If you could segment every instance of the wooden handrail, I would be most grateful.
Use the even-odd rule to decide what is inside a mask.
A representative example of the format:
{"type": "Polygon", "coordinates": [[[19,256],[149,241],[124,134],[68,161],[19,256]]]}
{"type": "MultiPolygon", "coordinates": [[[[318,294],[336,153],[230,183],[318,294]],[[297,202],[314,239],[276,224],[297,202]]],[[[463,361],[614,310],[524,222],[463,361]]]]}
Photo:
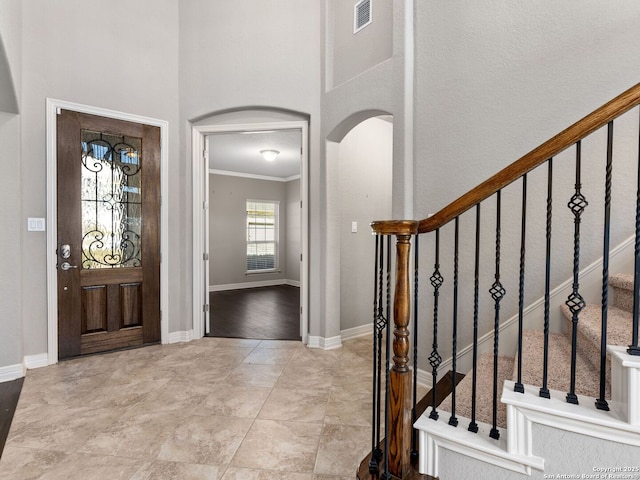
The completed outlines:
{"type": "Polygon", "coordinates": [[[417,233],[418,229],[418,221],[410,220],[392,220],[388,221],[375,221],[370,224],[373,233],[381,235],[412,235],[417,233]]]}
{"type": "MultiPolygon", "coordinates": [[[[420,234],[434,231],[484,200],[548,160],[634,107],[640,104],[640,82],[599,108],[516,161],[460,197],[430,217],[419,221],[418,230],[420,234]]],[[[383,229],[383,224],[387,224],[386,229],[391,228],[391,222],[375,222],[379,229],[383,229]]]]}

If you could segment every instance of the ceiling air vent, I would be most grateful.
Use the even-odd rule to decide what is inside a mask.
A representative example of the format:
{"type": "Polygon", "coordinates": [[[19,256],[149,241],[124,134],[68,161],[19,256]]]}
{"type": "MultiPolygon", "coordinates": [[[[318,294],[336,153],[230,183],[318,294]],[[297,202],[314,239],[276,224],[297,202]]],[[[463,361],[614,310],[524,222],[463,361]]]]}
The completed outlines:
{"type": "Polygon", "coordinates": [[[355,4],[354,9],[354,34],[361,30],[365,27],[370,24],[372,20],[371,11],[371,0],[360,0],[355,4]]]}

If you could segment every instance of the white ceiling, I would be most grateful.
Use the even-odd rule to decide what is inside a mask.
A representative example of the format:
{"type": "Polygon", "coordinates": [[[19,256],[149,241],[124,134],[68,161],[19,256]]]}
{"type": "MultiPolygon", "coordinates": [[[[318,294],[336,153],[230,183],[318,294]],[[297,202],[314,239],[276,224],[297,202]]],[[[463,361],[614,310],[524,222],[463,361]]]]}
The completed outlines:
{"type": "Polygon", "coordinates": [[[253,176],[282,179],[286,179],[300,175],[301,163],[301,149],[302,143],[301,130],[280,130],[245,132],[238,132],[214,134],[209,136],[209,161],[210,169],[218,171],[232,172],[249,176],[253,176]],[[274,161],[268,162],[261,156],[260,151],[265,149],[278,150],[280,153],[274,161]]]}

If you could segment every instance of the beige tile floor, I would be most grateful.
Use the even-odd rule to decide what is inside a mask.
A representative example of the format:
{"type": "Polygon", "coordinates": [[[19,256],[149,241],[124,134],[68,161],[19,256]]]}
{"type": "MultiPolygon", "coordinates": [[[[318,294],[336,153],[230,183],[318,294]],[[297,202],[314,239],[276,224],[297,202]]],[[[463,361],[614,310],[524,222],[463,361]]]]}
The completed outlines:
{"type": "Polygon", "coordinates": [[[371,421],[371,339],[367,336],[345,341],[342,348],[329,351],[310,349],[297,342],[205,338],[184,344],[159,345],[72,360],[28,372],[0,465],[0,479],[24,480],[29,479],[121,479],[306,480],[354,480],[358,464],[370,449],[371,421]]]}

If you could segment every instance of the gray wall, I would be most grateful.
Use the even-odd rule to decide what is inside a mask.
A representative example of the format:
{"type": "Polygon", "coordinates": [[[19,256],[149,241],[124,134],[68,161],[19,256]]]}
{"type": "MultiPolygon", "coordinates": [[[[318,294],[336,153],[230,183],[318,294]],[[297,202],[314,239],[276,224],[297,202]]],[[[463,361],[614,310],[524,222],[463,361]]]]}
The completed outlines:
{"type": "Polygon", "coordinates": [[[392,3],[387,0],[371,0],[372,22],[357,33],[353,34],[353,26],[354,6],[360,0],[329,0],[328,5],[328,17],[327,28],[330,33],[328,37],[329,43],[327,54],[327,85],[332,88],[354,78],[359,74],[391,57],[393,45],[393,26],[392,3]]]}
{"type": "MultiPolygon", "coordinates": [[[[5,174],[0,177],[0,221],[3,233],[0,238],[0,368],[21,363],[23,354],[21,314],[22,315],[21,293],[22,285],[22,257],[19,247],[22,243],[26,228],[20,201],[22,185],[21,152],[20,134],[21,130],[20,116],[15,114],[15,110],[10,103],[4,103],[6,112],[0,112],[0,166],[5,174]]],[[[11,79],[11,83],[2,82],[2,97],[11,98],[20,93],[21,51],[20,25],[21,21],[21,4],[18,0],[0,1],[0,41],[4,46],[6,64],[1,67],[11,79]]]]}
{"type": "MultiPolygon", "coordinates": [[[[633,59],[640,58],[640,31],[633,26],[640,20],[640,4],[633,0],[617,1],[615,10],[597,0],[556,2],[548,1],[512,4],[491,0],[481,4],[416,2],[415,178],[415,217],[426,217],[640,80],[640,64],[633,59]]],[[[590,204],[584,215],[581,240],[582,268],[602,254],[603,181],[606,133],[601,132],[583,146],[583,190],[590,204]]],[[[632,133],[638,112],[618,124],[614,155],[618,155],[615,168],[613,247],[632,233],[634,188],[631,184],[636,171],[637,133],[632,133]]],[[[552,288],[571,276],[573,221],[566,206],[574,184],[574,151],[568,151],[554,160],[554,186],[553,247],[557,253],[552,269],[552,288]]],[[[526,304],[543,295],[544,273],[546,169],[529,175],[529,216],[532,223],[528,229],[526,304]]],[[[520,184],[503,192],[501,275],[508,292],[501,304],[501,319],[507,319],[517,311],[517,281],[520,214],[518,210],[520,184]]],[[[483,230],[482,244],[488,248],[483,255],[480,304],[484,312],[480,317],[482,333],[492,328],[494,306],[488,292],[493,280],[495,204],[492,200],[482,210],[483,230]]],[[[474,220],[473,215],[461,218],[461,265],[465,275],[473,275],[473,245],[467,239],[474,220]]],[[[472,284],[464,280],[460,290],[460,317],[465,322],[472,317],[472,284]]],[[[452,231],[443,231],[443,274],[451,286],[452,231]]],[[[447,359],[451,335],[450,322],[442,322],[439,329],[443,356],[447,359]]],[[[444,286],[440,297],[441,319],[450,318],[451,288],[444,286]]],[[[429,241],[421,251],[421,270],[429,272],[434,268],[429,241]]],[[[465,323],[460,329],[459,346],[471,343],[471,328],[465,323]]],[[[426,359],[430,351],[431,339],[425,337],[421,357],[426,359]]],[[[428,294],[420,305],[421,312],[432,312],[428,294]]],[[[430,319],[426,315],[422,332],[430,331],[430,319]]],[[[509,353],[514,346],[501,343],[501,352],[509,353]]],[[[426,360],[420,367],[429,368],[426,360]]]]}
{"type": "MultiPolygon", "coordinates": [[[[320,179],[320,65],[318,59],[320,48],[320,2],[316,0],[280,0],[276,2],[257,2],[253,0],[192,0],[180,3],[180,122],[183,145],[181,168],[189,179],[191,174],[190,155],[190,122],[201,121],[212,114],[245,109],[279,109],[289,113],[295,112],[311,119],[309,133],[309,206],[310,242],[309,321],[312,335],[322,334],[325,313],[322,258],[320,179]]],[[[189,232],[191,190],[189,184],[184,192],[186,205],[183,231],[189,232]]],[[[191,292],[191,268],[182,280],[191,292]]],[[[184,240],[189,246],[192,242],[187,233],[184,240]]],[[[188,257],[184,262],[190,266],[192,260],[188,257]]],[[[189,304],[186,312],[192,312],[189,304]]]]}
{"type": "Polygon", "coordinates": [[[300,179],[286,182],[286,200],[287,222],[286,229],[287,245],[286,254],[287,280],[300,283],[301,265],[300,256],[302,252],[302,233],[301,216],[302,208],[300,203],[301,199],[301,184],[300,179]]]}
{"type": "MultiPolygon", "coordinates": [[[[0,305],[13,305],[17,298],[20,307],[12,307],[10,317],[1,318],[2,328],[9,323],[22,334],[23,355],[35,355],[47,352],[46,238],[43,232],[25,232],[26,217],[46,217],[45,100],[50,97],[168,120],[173,127],[170,131],[170,157],[176,159],[178,155],[177,104],[177,28],[178,4],[173,0],[141,0],[132,5],[131,1],[115,0],[106,10],[101,3],[83,3],[80,9],[76,1],[61,1],[1,2],[0,30],[14,74],[21,110],[18,127],[14,119],[0,128],[11,137],[11,169],[15,172],[11,188],[1,188],[2,204],[13,211],[9,222],[16,235],[12,240],[14,258],[2,265],[23,273],[1,294],[0,305]],[[122,12],[126,12],[128,25],[135,25],[135,35],[123,35],[121,28],[113,28],[122,23],[122,12]],[[99,17],[99,22],[89,21],[99,17]]],[[[175,159],[170,166],[171,196],[167,199],[171,220],[175,219],[180,180],[175,159]]],[[[170,278],[177,278],[179,255],[169,256],[170,278]]],[[[176,229],[171,232],[170,249],[176,251],[181,243],[180,232],[176,229]]],[[[188,297],[188,291],[177,282],[170,288],[174,297],[188,297]]],[[[180,318],[182,313],[175,300],[168,318],[180,318]]],[[[11,358],[10,363],[20,363],[21,359],[11,358]]],[[[7,347],[3,344],[0,351],[7,352],[7,347]]],[[[3,163],[8,160],[3,151],[3,163]]],[[[9,351],[18,348],[11,344],[9,351]]]]}
{"type": "MultiPolygon", "coordinates": [[[[367,56],[369,46],[363,45],[342,52],[333,48],[333,31],[329,28],[324,33],[322,58],[323,66],[322,127],[322,138],[326,139],[321,156],[323,176],[321,180],[321,189],[324,194],[325,215],[321,218],[322,234],[325,240],[325,317],[324,332],[327,337],[340,336],[341,324],[341,301],[343,286],[341,282],[341,266],[342,250],[347,247],[341,243],[342,210],[340,186],[340,143],[351,129],[368,118],[390,113],[394,117],[392,166],[391,215],[396,218],[404,216],[412,207],[412,203],[407,199],[405,186],[407,169],[415,160],[411,154],[413,141],[410,135],[412,118],[405,93],[413,77],[410,72],[411,56],[405,56],[405,42],[411,43],[412,33],[404,28],[413,24],[413,19],[406,23],[407,5],[412,5],[411,1],[389,2],[392,6],[387,18],[375,14],[379,2],[374,2],[374,21],[384,22],[391,31],[391,57],[361,72],[351,72],[354,76],[335,86],[331,81],[333,64],[340,62],[343,54],[346,62],[358,56],[367,56]]],[[[349,313],[350,318],[370,318],[371,304],[361,304],[357,312],[349,313]]],[[[330,27],[333,20],[332,2],[326,2],[323,11],[323,21],[330,27]]],[[[359,282],[367,282],[366,278],[360,277],[359,282]]]]}
{"type": "MultiPolygon", "coordinates": [[[[493,0],[472,6],[465,2],[432,3],[407,0],[391,3],[392,48],[378,60],[368,60],[334,84],[334,66],[368,55],[369,45],[341,51],[334,48],[332,3],[315,0],[280,0],[276,2],[209,0],[114,0],[108,4],[70,0],[0,1],[0,30],[21,112],[17,117],[3,116],[0,120],[3,167],[13,174],[3,177],[0,198],[4,231],[19,232],[2,238],[15,252],[1,254],[4,281],[0,296],[0,366],[19,363],[22,355],[43,354],[47,349],[46,242],[43,233],[25,232],[26,217],[46,217],[45,140],[45,101],[48,97],[168,120],[169,124],[169,198],[164,199],[171,225],[167,257],[170,281],[169,332],[191,330],[192,254],[192,201],[190,124],[218,112],[266,108],[298,113],[311,119],[309,141],[310,334],[330,338],[340,333],[340,232],[339,141],[360,121],[384,112],[394,115],[392,217],[424,217],[640,79],[640,32],[635,26],[640,18],[640,4],[634,0],[620,0],[613,9],[598,0],[558,2],[548,1],[509,5],[493,0]],[[120,27],[124,12],[135,32],[124,36],[120,27]],[[415,26],[415,66],[410,53],[415,26]],[[22,335],[22,350],[13,340],[22,335]],[[415,16],[404,16],[415,5],[415,16]]],[[[374,23],[381,10],[374,2],[374,23]]]]}
{"type": "Polygon", "coordinates": [[[276,280],[290,280],[299,281],[299,260],[294,263],[293,278],[290,274],[289,261],[292,255],[288,252],[292,249],[299,255],[300,250],[295,246],[300,244],[300,232],[299,181],[281,182],[215,174],[210,174],[209,198],[210,224],[210,286],[216,286],[276,280]],[[247,199],[279,201],[279,263],[280,273],[246,274],[246,203],[247,199]],[[290,205],[289,192],[293,197],[293,201],[297,201],[297,209],[290,217],[290,205]],[[297,236],[291,232],[292,227],[297,236]],[[296,193],[295,184],[299,187],[296,193]],[[293,246],[288,243],[294,241],[293,246]]]}
{"type": "MultiPolygon", "coordinates": [[[[190,122],[215,112],[264,107],[303,114],[307,118],[319,118],[320,67],[317,56],[320,50],[320,4],[315,0],[286,0],[275,2],[200,0],[181,2],[174,0],[115,0],[107,6],[99,2],[83,2],[81,9],[77,0],[34,1],[3,0],[0,4],[0,34],[17,94],[20,116],[0,116],[1,162],[9,173],[0,182],[0,212],[3,228],[14,233],[2,235],[2,287],[0,295],[0,366],[21,364],[24,355],[38,355],[47,352],[46,234],[26,231],[26,217],[46,217],[45,104],[47,97],[161,119],[169,122],[169,197],[162,200],[169,210],[169,243],[165,258],[169,263],[169,311],[164,313],[170,332],[190,331],[192,314],[192,207],[190,122]],[[134,27],[123,35],[122,19],[134,27]]],[[[311,174],[318,178],[319,122],[314,123],[310,132],[311,174]]],[[[318,223],[319,188],[312,186],[311,221],[318,223]]],[[[313,289],[311,311],[321,312],[321,288],[313,289]]],[[[313,271],[320,272],[320,244],[312,244],[313,271]]],[[[317,272],[313,281],[318,285],[320,276],[317,272]]],[[[316,312],[310,321],[318,323],[316,312]]]]}
{"type": "Polygon", "coordinates": [[[371,306],[373,302],[372,280],[374,273],[374,244],[370,228],[371,221],[391,218],[392,154],[393,123],[376,118],[371,118],[361,123],[348,133],[340,144],[340,161],[339,170],[341,215],[340,236],[340,277],[341,293],[340,308],[341,330],[357,327],[371,323],[371,306]],[[352,233],[352,221],[357,222],[357,233],[352,233]]]}
{"type": "MultiPolygon", "coordinates": [[[[21,313],[22,309],[20,294],[22,287],[22,258],[18,246],[22,244],[26,229],[20,202],[22,183],[20,131],[20,116],[16,115],[11,103],[2,103],[10,113],[0,112],[0,165],[5,173],[0,179],[0,221],[3,233],[0,238],[0,368],[21,363],[23,354],[21,313]]],[[[5,74],[11,77],[9,83],[2,82],[2,96],[9,99],[20,93],[21,54],[21,42],[19,26],[21,22],[21,3],[17,0],[0,2],[0,41],[4,46],[6,64],[0,68],[5,69],[5,74]]]]}
{"type": "Polygon", "coordinates": [[[15,201],[21,196],[21,172],[20,163],[16,161],[20,156],[20,116],[8,113],[0,113],[0,165],[5,174],[0,176],[0,223],[3,232],[0,236],[0,263],[1,267],[0,282],[0,367],[22,363],[23,350],[21,320],[22,305],[20,295],[23,285],[22,262],[19,248],[26,233],[26,220],[23,221],[20,204],[15,201]]]}

